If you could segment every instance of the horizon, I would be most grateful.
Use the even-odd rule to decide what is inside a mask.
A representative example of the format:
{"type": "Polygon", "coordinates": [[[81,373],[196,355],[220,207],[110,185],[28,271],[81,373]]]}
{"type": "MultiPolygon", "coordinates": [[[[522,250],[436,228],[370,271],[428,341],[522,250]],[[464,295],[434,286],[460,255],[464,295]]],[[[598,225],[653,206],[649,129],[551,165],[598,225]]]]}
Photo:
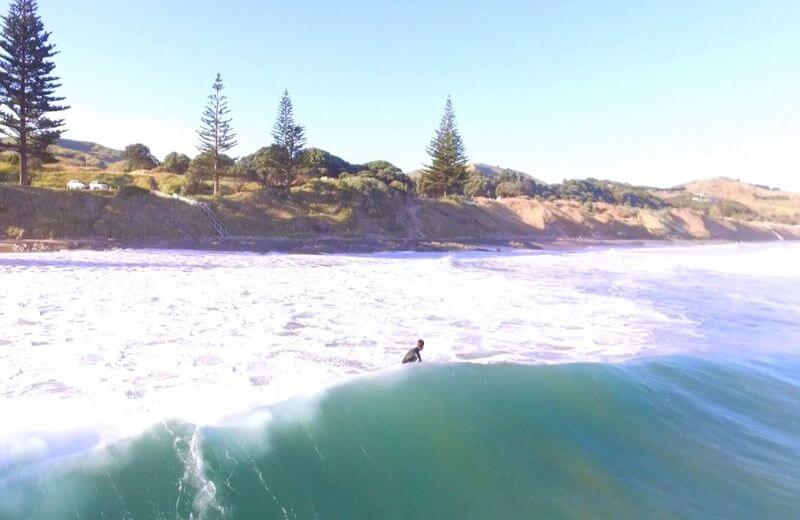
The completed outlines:
{"type": "Polygon", "coordinates": [[[800,83],[800,46],[793,32],[800,20],[800,5],[710,2],[700,7],[687,3],[557,5],[511,1],[500,7],[467,2],[406,3],[401,6],[351,0],[332,6],[319,1],[293,6],[242,1],[220,10],[210,2],[175,1],[166,6],[149,0],[133,6],[81,0],[65,3],[40,0],[40,14],[58,49],[56,73],[65,85],[58,91],[72,108],[66,114],[66,139],[90,141],[118,149],[135,142],[147,144],[160,159],[172,150],[196,156],[196,130],[215,74],[222,73],[240,143],[229,155],[244,156],[271,142],[270,132],[283,88],[290,90],[299,123],[307,128],[308,146],[321,148],[356,164],[383,158],[410,172],[427,162],[425,150],[437,126],[446,97],[451,95],[470,161],[523,171],[548,182],[591,177],[666,188],[700,178],[726,177],[800,192],[800,108],[794,99],[800,83]],[[119,20],[131,30],[119,30],[119,20]]]}

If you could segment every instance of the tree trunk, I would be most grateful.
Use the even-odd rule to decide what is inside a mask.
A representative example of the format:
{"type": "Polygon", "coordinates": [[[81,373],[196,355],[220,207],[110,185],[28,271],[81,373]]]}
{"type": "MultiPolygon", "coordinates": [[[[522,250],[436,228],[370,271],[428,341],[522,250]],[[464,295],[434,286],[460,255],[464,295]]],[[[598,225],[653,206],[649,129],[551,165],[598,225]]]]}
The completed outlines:
{"type": "MultiPolygon", "coordinates": [[[[20,151],[19,156],[19,186],[30,186],[31,182],[28,170],[28,159],[26,151],[20,151]]],[[[27,148],[23,146],[22,149],[27,148]]]]}
{"type": "Polygon", "coordinates": [[[219,192],[220,181],[218,165],[219,160],[215,154],[214,163],[214,175],[213,196],[217,196],[219,192]]]}

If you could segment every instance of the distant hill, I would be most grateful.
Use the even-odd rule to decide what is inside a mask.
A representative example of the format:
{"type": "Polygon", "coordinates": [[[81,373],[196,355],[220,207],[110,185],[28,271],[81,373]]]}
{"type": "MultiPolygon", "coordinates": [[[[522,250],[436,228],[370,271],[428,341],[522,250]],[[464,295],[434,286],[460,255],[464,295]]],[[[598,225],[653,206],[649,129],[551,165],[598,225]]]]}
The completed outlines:
{"type": "Polygon", "coordinates": [[[725,177],[719,177],[711,179],[694,181],[666,190],[650,190],[656,195],[673,204],[678,203],[682,200],[687,202],[689,207],[701,205],[727,205],[729,209],[740,206],[759,218],[770,221],[793,224],[800,224],[800,194],[788,192],[779,189],[766,186],[751,184],[725,177]]]}
{"type": "MultiPolygon", "coordinates": [[[[120,170],[125,163],[123,151],[113,149],[96,143],[64,139],[58,139],[55,144],[50,146],[47,150],[54,156],[56,163],[55,167],[83,168],[105,170],[105,169],[120,170]]],[[[11,155],[14,153],[6,150],[2,155],[11,155]]],[[[7,138],[2,142],[9,142],[7,138]]]]}
{"type": "MultiPolygon", "coordinates": [[[[543,184],[543,181],[540,180],[527,173],[509,168],[505,168],[498,166],[493,166],[483,163],[471,163],[466,166],[469,173],[478,173],[490,178],[494,178],[500,175],[503,171],[507,171],[516,174],[531,178],[537,182],[543,184]]],[[[406,174],[413,178],[417,178],[422,173],[422,169],[418,169],[406,174]]]]}
{"type": "Polygon", "coordinates": [[[49,150],[55,157],[58,162],[75,167],[105,169],[112,165],[124,161],[124,152],[120,150],[116,150],[96,143],[65,139],[59,139],[56,144],[51,146],[49,150]]]}

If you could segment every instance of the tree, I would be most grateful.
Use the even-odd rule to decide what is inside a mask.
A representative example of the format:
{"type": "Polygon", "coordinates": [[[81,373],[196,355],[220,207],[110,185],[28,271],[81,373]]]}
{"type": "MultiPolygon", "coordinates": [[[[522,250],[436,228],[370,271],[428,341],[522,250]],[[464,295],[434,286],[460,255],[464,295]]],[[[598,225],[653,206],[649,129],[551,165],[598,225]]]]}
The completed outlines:
{"type": "Polygon", "coordinates": [[[227,103],[227,97],[222,94],[224,87],[221,75],[218,73],[212,86],[213,91],[206,106],[201,119],[201,127],[198,133],[200,140],[198,148],[202,155],[208,154],[213,160],[211,166],[213,170],[213,195],[219,195],[220,174],[223,169],[223,165],[221,161],[221,156],[237,144],[236,135],[233,131],[231,125],[232,119],[227,116],[231,113],[227,103]]]}
{"type": "Polygon", "coordinates": [[[38,7],[36,0],[14,0],[10,6],[8,15],[2,18],[2,32],[0,36],[0,103],[3,109],[0,113],[0,132],[12,139],[3,146],[19,153],[19,184],[25,186],[30,185],[29,158],[45,159],[48,146],[61,136],[63,120],[48,118],[49,113],[62,111],[69,107],[57,104],[65,99],[54,95],[60,85],[58,77],[53,75],[55,64],[51,59],[57,54],[54,44],[48,43],[51,33],[46,31],[37,11],[38,7]]]}
{"type": "Polygon", "coordinates": [[[448,96],[443,116],[436,134],[427,150],[432,159],[431,164],[424,169],[418,181],[418,191],[422,194],[429,196],[440,196],[463,191],[463,185],[467,175],[467,159],[465,149],[460,135],[458,131],[451,99],[448,96]]]}
{"type": "Polygon", "coordinates": [[[292,103],[287,89],[285,91],[279,105],[278,115],[272,133],[274,140],[271,150],[271,173],[275,184],[288,191],[297,174],[297,170],[302,163],[303,153],[303,148],[306,142],[305,137],[305,129],[295,123],[292,103]]]}
{"type": "Polygon", "coordinates": [[[497,185],[494,179],[488,177],[478,172],[473,172],[469,174],[464,186],[464,194],[470,198],[481,197],[494,198],[497,185]]]}
{"type": "Polygon", "coordinates": [[[151,152],[149,148],[143,144],[137,142],[126,147],[124,151],[124,156],[127,161],[126,171],[145,170],[149,170],[158,166],[159,162],[151,152]]]}
{"type": "Polygon", "coordinates": [[[184,175],[189,168],[191,160],[187,155],[176,152],[172,152],[166,156],[162,164],[162,167],[169,172],[184,175]]]}
{"type": "Polygon", "coordinates": [[[227,170],[235,165],[235,160],[224,154],[219,154],[215,155],[210,151],[199,154],[191,161],[188,171],[189,177],[189,193],[196,193],[202,191],[202,185],[204,180],[209,179],[216,180],[220,171],[227,170]]]}

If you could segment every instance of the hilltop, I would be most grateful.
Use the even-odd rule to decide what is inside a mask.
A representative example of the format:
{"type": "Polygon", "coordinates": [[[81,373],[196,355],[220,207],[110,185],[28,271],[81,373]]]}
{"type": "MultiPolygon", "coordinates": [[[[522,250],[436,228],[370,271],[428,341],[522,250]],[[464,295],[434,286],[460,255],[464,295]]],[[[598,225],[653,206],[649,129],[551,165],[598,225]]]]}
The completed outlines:
{"type": "Polygon", "coordinates": [[[63,166],[85,168],[92,168],[103,170],[110,167],[121,166],[125,160],[123,151],[110,148],[96,143],[66,139],[58,139],[55,145],[49,146],[49,151],[53,155],[57,162],[63,166]]]}
{"type": "MultiPolygon", "coordinates": [[[[124,152],[101,145],[97,143],[67,139],[58,139],[54,144],[47,148],[52,157],[49,167],[59,169],[70,169],[77,168],[81,169],[104,170],[109,169],[121,172],[125,163],[124,152]]],[[[8,158],[11,154],[5,151],[2,155],[8,158]]]]}

